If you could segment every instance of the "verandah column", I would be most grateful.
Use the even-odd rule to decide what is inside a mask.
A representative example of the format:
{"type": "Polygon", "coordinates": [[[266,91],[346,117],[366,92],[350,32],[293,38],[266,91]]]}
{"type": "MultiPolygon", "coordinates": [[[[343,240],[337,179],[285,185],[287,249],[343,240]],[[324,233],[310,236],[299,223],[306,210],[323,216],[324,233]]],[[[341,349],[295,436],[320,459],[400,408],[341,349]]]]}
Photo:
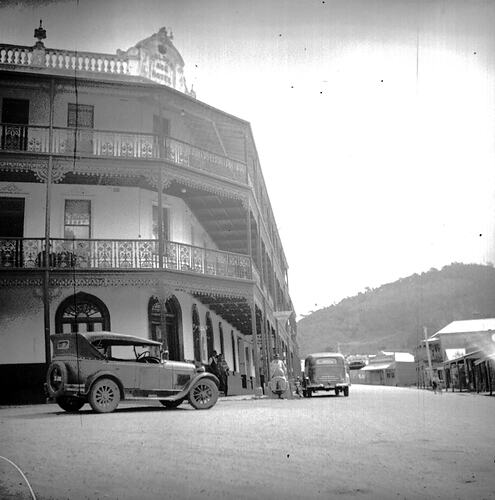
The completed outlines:
{"type": "Polygon", "coordinates": [[[50,297],[49,288],[50,272],[49,267],[50,263],[49,259],[50,255],[50,223],[51,201],[51,183],[53,163],[53,128],[54,106],[54,98],[55,86],[53,77],[50,82],[49,107],[49,135],[48,139],[49,151],[46,179],[45,226],[44,276],[43,285],[44,326],[45,362],[48,366],[51,361],[51,354],[50,335],[51,331],[50,324],[50,297]]]}
{"type": "Polygon", "coordinates": [[[163,229],[163,183],[162,168],[160,165],[158,168],[157,193],[158,191],[158,212],[157,216],[158,232],[158,250],[159,254],[158,259],[158,264],[160,269],[163,269],[163,256],[164,252],[163,229]]]}
{"type": "Polygon", "coordinates": [[[259,356],[258,348],[257,343],[255,307],[255,303],[254,292],[252,298],[250,298],[249,305],[251,312],[251,326],[252,330],[253,350],[253,357],[255,372],[255,389],[259,387],[260,381],[259,356]]]}

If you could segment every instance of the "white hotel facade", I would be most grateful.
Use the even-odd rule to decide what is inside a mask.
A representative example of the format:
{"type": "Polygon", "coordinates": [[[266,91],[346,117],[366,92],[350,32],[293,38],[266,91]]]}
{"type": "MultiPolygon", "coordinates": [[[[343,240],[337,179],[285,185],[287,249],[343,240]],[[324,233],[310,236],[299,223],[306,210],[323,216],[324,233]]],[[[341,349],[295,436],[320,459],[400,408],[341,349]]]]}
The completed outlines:
{"type": "Polygon", "coordinates": [[[248,393],[267,382],[267,368],[275,350],[283,353],[293,374],[299,367],[295,315],[288,288],[288,267],[274,218],[249,123],[199,101],[185,83],[183,61],[166,29],[115,55],[75,52],[44,47],[45,30],[41,26],[34,32],[38,40],[34,47],[0,44],[0,385],[0,404],[43,401],[43,380],[50,355],[49,335],[68,331],[109,330],[161,340],[171,359],[206,362],[212,351],[223,351],[231,370],[230,391],[235,394],[248,393]]]}

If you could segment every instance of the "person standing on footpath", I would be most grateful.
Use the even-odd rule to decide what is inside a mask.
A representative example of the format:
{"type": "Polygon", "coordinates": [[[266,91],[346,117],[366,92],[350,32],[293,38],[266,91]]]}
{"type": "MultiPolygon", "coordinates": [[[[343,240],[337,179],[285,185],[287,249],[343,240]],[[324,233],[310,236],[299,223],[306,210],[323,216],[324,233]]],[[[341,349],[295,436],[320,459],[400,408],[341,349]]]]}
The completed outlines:
{"type": "Polygon", "coordinates": [[[228,395],[228,376],[230,370],[222,352],[218,356],[217,364],[219,376],[220,384],[220,390],[224,393],[224,397],[228,395]]]}
{"type": "Polygon", "coordinates": [[[272,392],[282,399],[282,394],[286,392],[288,387],[288,375],[287,368],[284,361],[280,357],[278,353],[275,353],[273,359],[270,364],[270,379],[269,386],[272,392]]]}
{"type": "Polygon", "coordinates": [[[218,362],[218,356],[217,351],[213,350],[211,357],[208,360],[208,371],[213,374],[217,377],[219,377],[218,362]]]}

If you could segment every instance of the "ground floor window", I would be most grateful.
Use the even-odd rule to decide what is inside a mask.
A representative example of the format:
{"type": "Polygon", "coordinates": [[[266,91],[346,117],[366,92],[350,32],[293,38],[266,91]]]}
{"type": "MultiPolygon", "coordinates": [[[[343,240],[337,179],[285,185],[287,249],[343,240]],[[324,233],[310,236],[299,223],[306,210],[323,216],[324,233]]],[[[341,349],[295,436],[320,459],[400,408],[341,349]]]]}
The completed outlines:
{"type": "Polygon", "coordinates": [[[80,292],[66,298],[57,309],[55,317],[55,325],[57,333],[83,332],[90,331],[110,331],[110,317],[108,309],[104,303],[100,299],[95,296],[80,292]]]}
{"type": "Polygon", "coordinates": [[[237,372],[237,366],[236,347],[236,341],[233,330],[231,330],[231,341],[232,351],[233,367],[233,371],[236,372],[237,372]]]}
{"type": "Polygon", "coordinates": [[[214,348],[214,337],[213,326],[210,314],[208,311],[206,314],[206,358],[208,361],[213,354],[214,348]]]}
{"type": "Polygon", "coordinates": [[[196,306],[194,303],[192,310],[193,339],[194,353],[194,360],[201,362],[202,358],[201,351],[201,339],[200,320],[198,311],[196,306]]]}
{"type": "Polygon", "coordinates": [[[165,303],[163,312],[162,309],[162,304],[156,296],[151,298],[148,305],[148,316],[150,335],[151,339],[156,340],[162,343],[164,350],[168,351],[168,359],[178,361],[184,359],[182,337],[181,333],[182,317],[180,305],[175,296],[171,296],[165,303]]]}

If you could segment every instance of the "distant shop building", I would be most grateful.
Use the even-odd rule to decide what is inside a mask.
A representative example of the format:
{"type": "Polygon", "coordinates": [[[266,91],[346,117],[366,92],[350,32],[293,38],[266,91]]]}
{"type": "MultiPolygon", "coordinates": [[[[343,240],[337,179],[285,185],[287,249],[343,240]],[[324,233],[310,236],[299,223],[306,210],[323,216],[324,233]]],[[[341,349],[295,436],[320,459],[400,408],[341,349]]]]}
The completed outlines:
{"type": "Polygon", "coordinates": [[[490,392],[492,395],[495,375],[495,318],[464,320],[451,322],[428,339],[428,344],[438,344],[443,361],[443,370],[445,374],[445,384],[447,389],[462,391],[490,392]]]}
{"type": "Polygon", "coordinates": [[[431,387],[432,379],[437,378],[443,386],[445,383],[445,376],[442,353],[440,346],[440,341],[438,337],[432,337],[426,340],[422,340],[415,350],[416,372],[416,376],[417,386],[421,388],[431,387]],[[428,358],[427,346],[429,350],[429,361],[428,358]],[[431,361],[431,372],[429,365],[431,361]]]}
{"type": "Polygon", "coordinates": [[[398,352],[382,351],[371,359],[367,365],[359,370],[353,372],[353,376],[355,383],[360,383],[372,385],[407,386],[416,384],[416,372],[414,358],[412,354],[404,352],[398,352]]]}

